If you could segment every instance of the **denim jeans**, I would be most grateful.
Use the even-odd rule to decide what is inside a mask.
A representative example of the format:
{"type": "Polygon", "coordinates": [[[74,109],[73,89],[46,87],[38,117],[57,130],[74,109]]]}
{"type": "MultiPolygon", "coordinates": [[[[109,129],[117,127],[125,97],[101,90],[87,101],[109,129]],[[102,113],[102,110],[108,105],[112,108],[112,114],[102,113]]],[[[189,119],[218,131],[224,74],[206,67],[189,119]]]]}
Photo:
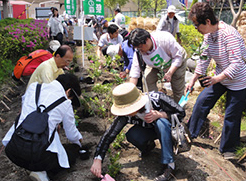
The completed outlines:
{"type": "Polygon", "coordinates": [[[138,125],[134,125],[134,126],[130,128],[126,134],[127,140],[135,146],[141,151],[145,151],[148,141],[154,141],[155,139],[159,139],[161,146],[161,162],[162,164],[166,164],[174,162],[173,157],[173,149],[171,133],[171,125],[170,123],[167,119],[161,118],[155,122],[155,124],[154,128],[145,128],[143,127],[138,125]]]}
{"type": "Polygon", "coordinates": [[[221,142],[220,145],[220,149],[219,149],[221,153],[226,152],[231,152],[235,151],[235,147],[240,144],[240,128],[242,112],[245,107],[246,89],[235,91],[230,90],[221,84],[218,83],[206,88],[199,95],[193,108],[193,111],[190,119],[188,125],[192,138],[196,138],[197,137],[204,122],[207,116],[219,98],[227,91],[226,100],[226,107],[224,119],[224,124],[222,132],[221,142]]]}

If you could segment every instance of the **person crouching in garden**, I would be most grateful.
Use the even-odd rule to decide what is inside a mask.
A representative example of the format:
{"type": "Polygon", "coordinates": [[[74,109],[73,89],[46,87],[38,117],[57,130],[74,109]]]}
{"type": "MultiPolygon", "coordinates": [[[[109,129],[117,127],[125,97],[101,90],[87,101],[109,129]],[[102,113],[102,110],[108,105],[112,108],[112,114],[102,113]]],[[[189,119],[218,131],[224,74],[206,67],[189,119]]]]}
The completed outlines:
{"type": "Polygon", "coordinates": [[[95,152],[93,165],[91,167],[91,171],[96,177],[102,178],[102,162],[110,145],[128,122],[135,125],[130,128],[126,134],[127,140],[139,149],[142,157],[147,156],[151,150],[155,148],[155,139],[159,139],[161,146],[161,163],[164,165],[163,174],[155,178],[156,181],[163,181],[168,180],[175,167],[173,156],[173,148],[171,132],[171,125],[169,121],[170,114],[177,114],[179,118],[185,117],[185,110],[177,104],[174,100],[163,93],[159,92],[150,92],[150,101],[148,95],[142,93],[133,83],[127,82],[115,87],[112,93],[113,95],[114,102],[111,108],[111,113],[117,116],[112,124],[100,139],[95,152]]]}

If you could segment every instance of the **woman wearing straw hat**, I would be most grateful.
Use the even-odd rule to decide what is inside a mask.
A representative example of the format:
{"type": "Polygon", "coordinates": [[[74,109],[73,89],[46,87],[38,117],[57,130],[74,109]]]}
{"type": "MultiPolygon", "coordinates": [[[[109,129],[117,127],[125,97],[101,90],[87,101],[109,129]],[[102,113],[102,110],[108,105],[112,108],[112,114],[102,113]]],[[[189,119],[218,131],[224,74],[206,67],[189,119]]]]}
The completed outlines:
{"type": "Polygon", "coordinates": [[[171,114],[177,114],[180,119],[184,118],[186,112],[172,99],[163,93],[159,92],[152,92],[148,95],[141,93],[134,84],[127,82],[129,83],[124,83],[116,87],[112,92],[114,101],[113,105],[111,108],[111,113],[117,116],[112,124],[101,138],[97,146],[93,164],[91,167],[91,171],[96,177],[102,178],[101,168],[102,170],[102,162],[109,147],[115,138],[128,123],[135,125],[130,128],[126,134],[126,139],[141,151],[141,156],[147,156],[155,146],[154,139],[159,139],[162,146],[161,149],[161,163],[164,165],[163,174],[155,178],[156,181],[160,181],[168,180],[171,173],[175,168],[173,156],[173,149],[171,133],[171,125],[168,119],[171,114]]]}

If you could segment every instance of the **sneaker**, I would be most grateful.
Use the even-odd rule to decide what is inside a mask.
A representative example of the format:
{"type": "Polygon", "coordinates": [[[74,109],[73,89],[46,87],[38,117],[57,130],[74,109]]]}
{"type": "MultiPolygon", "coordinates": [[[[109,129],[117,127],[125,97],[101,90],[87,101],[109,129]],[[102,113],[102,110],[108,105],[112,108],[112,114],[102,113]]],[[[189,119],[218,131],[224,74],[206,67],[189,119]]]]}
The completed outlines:
{"type": "Polygon", "coordinates": [[[152,149],[153,150],[155,147],[156,146],[154,141],[149,141],[147,144],[146,149],[145,150],[141,152],[140,156],[143,157],[145,157],[149,155],[152,149]]]}
{"type": "Polygon", "coordinates": [[[234,152],[224,152],[223,155],[224,159],[228,160],[231,159],[235,159],[236,157],[234,152]]]}
{"type": "Polygon", "coordinates": [[[156,181],[166,181],[170,179],[174,170],[168,166],[166,169],[165,168],[163,174],[160,175],[153,180],[156,181]]]}
{"type": "Polygon", "coordinates": [[[32,181],[49,181],[49,179],[46,171],[41,171],[39,172],[31,172],[29,176],[32,181]]]}

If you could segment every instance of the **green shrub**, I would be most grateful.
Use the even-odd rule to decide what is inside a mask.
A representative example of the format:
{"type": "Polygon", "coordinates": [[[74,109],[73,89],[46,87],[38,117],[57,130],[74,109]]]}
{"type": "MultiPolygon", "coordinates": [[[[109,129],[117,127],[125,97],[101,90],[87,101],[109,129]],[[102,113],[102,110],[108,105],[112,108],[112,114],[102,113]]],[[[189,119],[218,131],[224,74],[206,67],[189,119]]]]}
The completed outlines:
{"type": "Polygon", "coordinates": [[[3,82],[6,77],[10,77],[11,74],[13,70],[14,66],[12,63],[12,61],[7,59],[3,60],[5,59],[0,58],[1,59],[0,70],[0,83],[3,82]]]}
{"type": "Polygon", "coordinates": [[[10,73],[12,72],[14,66],[19,58],[32,52],[38,49],[46,49],[48,42],[48,36],[46,26],[48,21],[44,20],[32,20],[34,19],[19,20],[12,18],[7,18],[0,21],[0,56],[1,54],[0,65],[1,69],[0,70],[0,82],[2,82],[6,77],[10,77],[10,73]],[[1,68],[4,67],[4,69],[1,68]]]}
{"type": "Polygon", "coordinates": [[[200,44],[203,40],[203,35],[197,31],[193,25],[186,25],[180,24],[180,30],[181,36],[180,36],[182,48],[183,46],[187,53],[188,58],[189,57],[191,57],[195,50],[192,49],[191,45],[193,45],[197,47],[199,47],[200,44]]]}

